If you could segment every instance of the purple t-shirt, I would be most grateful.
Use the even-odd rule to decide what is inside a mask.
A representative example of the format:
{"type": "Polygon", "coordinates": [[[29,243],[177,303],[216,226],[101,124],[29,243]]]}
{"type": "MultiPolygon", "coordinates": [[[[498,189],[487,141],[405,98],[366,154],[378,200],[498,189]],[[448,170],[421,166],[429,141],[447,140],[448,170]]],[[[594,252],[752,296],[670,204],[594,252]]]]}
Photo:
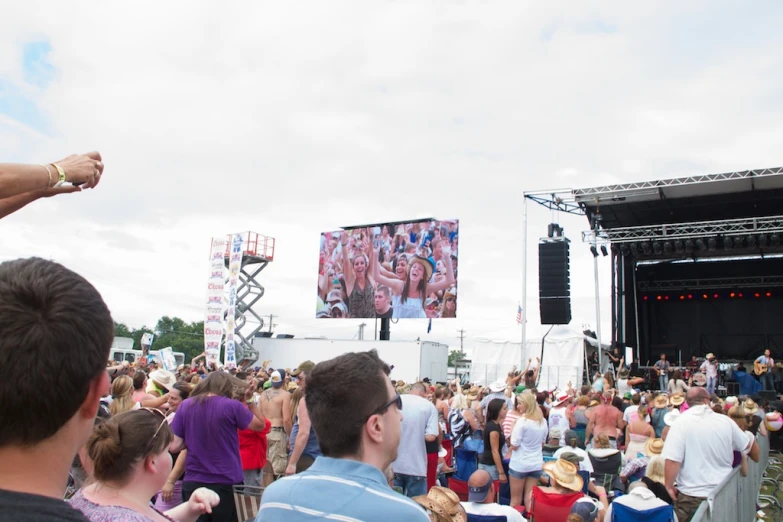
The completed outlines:
{"type": "Polygon", "coordinates": [[[245,430],[253,419],[253,414],[241,402],[220,396],[205,397],[202,403],[198,398],[189,398],[180,404],[171,426],[173,432],[185,441],[187,452],[184,481],[212,484],[241,484],[244,478],[241,463],[237,430],[245,430]]]}

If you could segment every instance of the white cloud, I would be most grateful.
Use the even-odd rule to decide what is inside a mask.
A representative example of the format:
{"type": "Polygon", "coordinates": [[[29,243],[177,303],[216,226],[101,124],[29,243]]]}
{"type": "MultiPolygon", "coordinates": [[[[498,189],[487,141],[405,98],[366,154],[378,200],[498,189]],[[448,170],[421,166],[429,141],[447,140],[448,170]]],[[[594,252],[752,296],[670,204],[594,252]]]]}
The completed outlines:
{"type": "MultiPolygon", "coordinates": [[[[319,232],[344,225],[428,216],[461,218],[459,320],[435,322],[431,336],[454,344],[460,327],[470,336],[519,335],[513,319],[521,292],[522,191],[563,185],[585,186],[779,164],[783,39],[774,23],[781,9],[777,3],[731,4],[691,3],[551,5],[510,2],[324,2],[320,3],[166,2],[22,3],[0,19],[0,75],[21,81],[21,45],[36,38],[50,40],[56,77],[45,91],[32,93],[56,134],[46,139],[18,123],[0,120],[0,152],[31,162],[51,161],[75,151],[101,150],[108,169],[97,191],[40,202],[0,222],[5,258],[27,255],[52,256],[86,275],[102,290],[119,321],[150,324],[164,314],[199,320],[204,291],[209,238],[229,232],[251,230],[277,238],[276,260],[260,276],[267,290],[258,310],[279,315],[277,331],[308,335],[353,336],[359,321],[318,323],[312,316],[319,232]]],[[[592,257],[578,236],[588,223],[580,217],[558,216],[572,240],[573,325],[594,324],[592,257]]],[[[550,212],[530,206],[528,306],[531,332],[538,334],[536,237],[544,233],[550,212]]],[[[604,337],[609,331],[609,265],[601,260],[604,337]]],[[[426,337],[426,321],[394,325],[393,337],[426,337]]]]}

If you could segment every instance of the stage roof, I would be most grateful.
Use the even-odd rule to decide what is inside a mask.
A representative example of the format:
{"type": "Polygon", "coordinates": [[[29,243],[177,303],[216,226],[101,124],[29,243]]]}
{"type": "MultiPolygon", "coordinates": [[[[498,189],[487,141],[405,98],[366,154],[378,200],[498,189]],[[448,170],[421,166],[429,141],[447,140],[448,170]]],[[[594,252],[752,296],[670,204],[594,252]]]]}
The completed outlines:
{"type": "Polygon", "coordinates": [[[573,195],[593,226],[595,217],[600,213],[602,229],[678,223],[685,223],[771,216],[783,214],[783,167],[772,168],[662,180],[632,183],[574,190],[573,195]]]}

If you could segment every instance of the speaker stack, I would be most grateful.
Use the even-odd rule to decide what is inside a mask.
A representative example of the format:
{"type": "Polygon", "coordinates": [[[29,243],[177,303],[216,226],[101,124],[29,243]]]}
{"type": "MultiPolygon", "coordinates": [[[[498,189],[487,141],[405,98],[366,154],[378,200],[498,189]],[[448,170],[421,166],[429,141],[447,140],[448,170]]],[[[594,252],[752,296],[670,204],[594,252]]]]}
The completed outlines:
{"type": "Polygon", "coordinates": [[[550,325],[569,324],[571,320],[569,253],[569,242],[566,237],[542,239],[539,245],[539,295],[540,317],[542,325],[550,325]]]}

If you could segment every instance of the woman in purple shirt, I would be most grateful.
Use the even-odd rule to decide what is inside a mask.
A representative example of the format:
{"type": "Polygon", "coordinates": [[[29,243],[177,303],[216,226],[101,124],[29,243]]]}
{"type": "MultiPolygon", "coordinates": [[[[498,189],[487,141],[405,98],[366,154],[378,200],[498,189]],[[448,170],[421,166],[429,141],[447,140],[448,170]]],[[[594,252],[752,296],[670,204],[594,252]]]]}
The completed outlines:
{"type": "Polygon", "coordinates": [[[185,474],[182,489],[183,502],[187,501],[197,488],[205,487],[220,495],[220,504],[208,515],[199,518],[199,522],[234,522],[236,517],[232,486],[243,484],[244,477],[239,450],[237,431],[247,429],[260,432],[265,426],[263,413],[251,399],[255,387],[224,372],[213,372],[196,386],[190,397],[180,405],[171,426],[175,439],[172,449],[186,448],[185,474]],[[238,394],[244,394],[247,405],[233,398],[238,394]]]}

